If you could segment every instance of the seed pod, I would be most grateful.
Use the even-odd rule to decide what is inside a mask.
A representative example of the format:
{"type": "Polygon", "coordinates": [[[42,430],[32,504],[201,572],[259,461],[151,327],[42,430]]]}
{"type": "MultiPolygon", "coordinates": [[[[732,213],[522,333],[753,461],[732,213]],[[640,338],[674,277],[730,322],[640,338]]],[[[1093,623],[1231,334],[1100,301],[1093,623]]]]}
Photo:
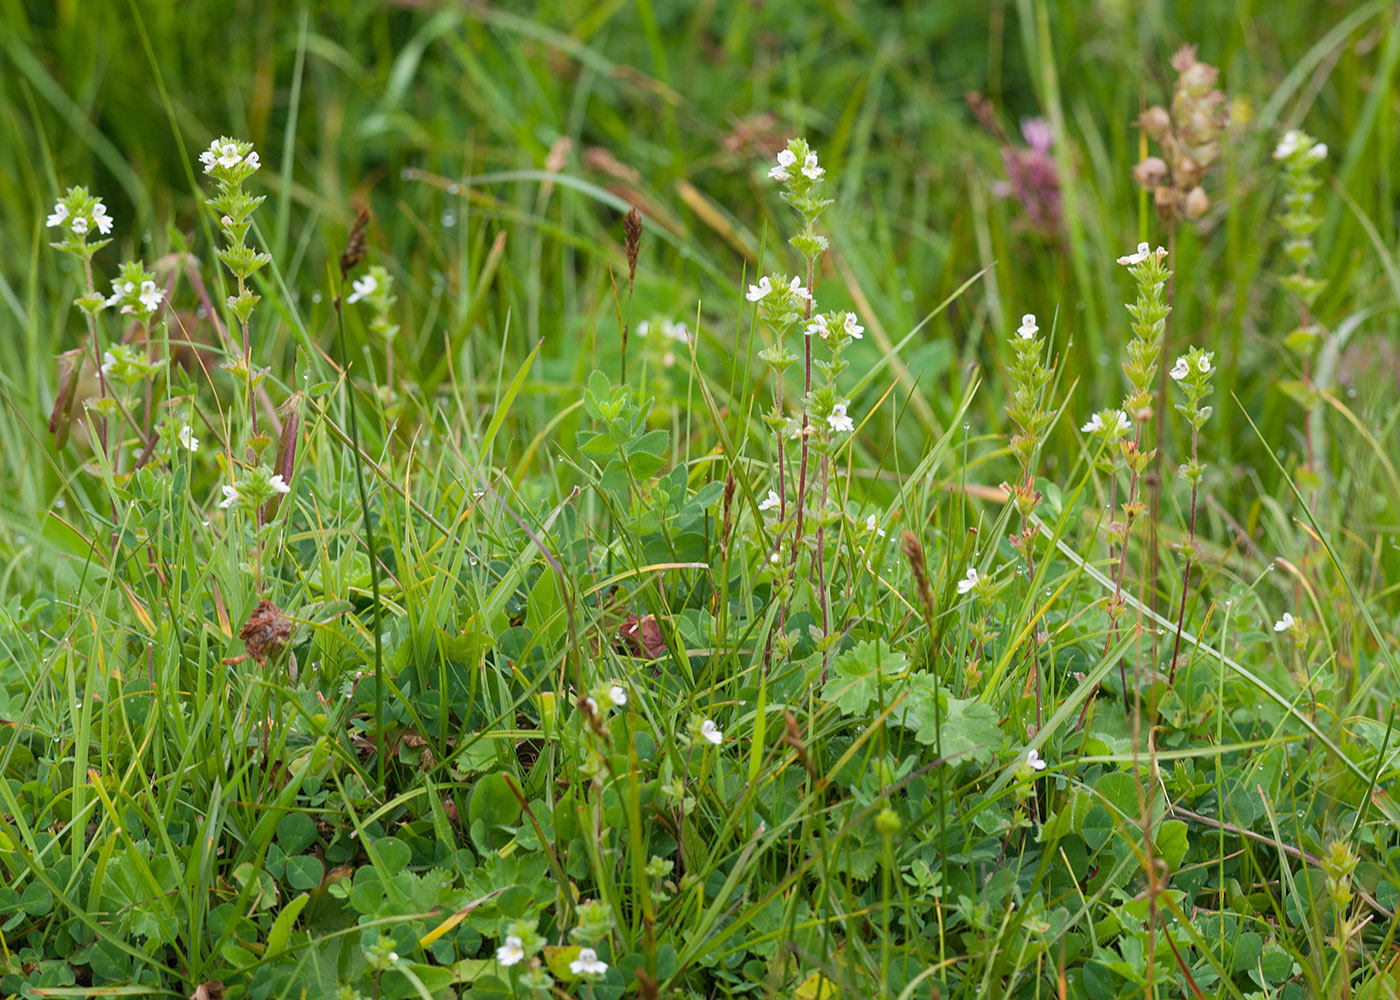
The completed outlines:
{"type": "Polygon", "coordinates": [[[1132,179],[1141,187],[1150,191],[1154,191],[1166,182],[1168,177],[1168,168],[1166,162],[1159,157],[1150,156],[1135,165],[1132,171],[1132,179]]]}
{"type": "Polygon", "coordinates": [[[1185,212],[1187,217],[1192,220],[1198,219],[1206,213],[1210,206],[1210,199],[1202,187],[1198,185],[1189,192],[1185,199],[1185,212]]]}
{"type": "Polygon", "coordinates": [[[1138,124],[1151,138],[1160,140],[1171,127],[1171,119],[1165,108],[1155,105],[1145,110],[1139,118],[1138,124]]]}

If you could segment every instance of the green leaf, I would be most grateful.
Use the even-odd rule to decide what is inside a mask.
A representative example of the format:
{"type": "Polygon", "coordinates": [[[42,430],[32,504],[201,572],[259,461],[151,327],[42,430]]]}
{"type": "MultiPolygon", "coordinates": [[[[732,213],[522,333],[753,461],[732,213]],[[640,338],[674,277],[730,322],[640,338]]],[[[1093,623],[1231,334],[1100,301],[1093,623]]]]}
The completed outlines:
{"type": "Polygon", "coordinates": [[[287,855],[301,854],[316,840],[317,832],[314,821],[305,813],[293,812],[286,815],[277,824],[276,833],[277,843],[287,855]]]}
{"type": "Polygon", "coordinates": [[[1094,804],[1085,817],[1081,829],[1081,835],[1092,851],[1098,851],[1107,841],[1114,831],[1114,824],[1112,816],[1102,805],[1094,804]]]}
{"type": "Polygon", "coordinates": [[[829,703],[834,703],[844,715],[863,714],[878,697],[883,685],[886,701],[890,701],[904,684],[900,676],[907,668],[907,658],[902,654],[895,654],[884,641],[861,641],[836,659],[831,666],[827,681],[822,689],[822,697],[829,703]]]}
{"type": "Polygon", "coordinates": [[[910,678],[902,725],[915,729],[915,739],[926,745],[937,746],[939,754],[958,763],[990,763],[1003,746],[1004,736],[999,726],[1000,717],[994,709],[979,699],[957,699],[937,686],[933,676],[922,674],[910,678]]]}
{"type": "Polygon", "coordinates": [[[303,893],[290,901],[278,915],[269,931],[266,954],[270,957],[286,949],[295,920],[309,901],[310,895],[303,893]]]}
{"type": "Polygon", "coordinates": [[[1162,823],[1156,834],[1155,843],[1157,854],[1166,861],[1170,871],[1175,872],[1180,866],[1186,854],[1189,845],[1187,824],[1178,820],[1168,820],[1162,823]]]}
{"type": "Polygon", "coordinates": [[[286,862],[285,877],[288,884],[292,889],[304,891],[316,888],[320,885],[324,875],[324,866],[320,859],[312,855],[296,855],[288,858],[286,862]]]}

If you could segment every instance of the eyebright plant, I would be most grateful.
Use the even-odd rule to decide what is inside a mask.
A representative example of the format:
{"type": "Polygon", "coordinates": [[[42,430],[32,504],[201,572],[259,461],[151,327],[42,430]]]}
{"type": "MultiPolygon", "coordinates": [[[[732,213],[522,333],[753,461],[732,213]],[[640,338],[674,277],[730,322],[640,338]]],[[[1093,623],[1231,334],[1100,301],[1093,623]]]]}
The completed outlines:
{"type": "Polygon", "coordinates": [[[1213,364],[1211,354],[1194,347],[1176,361],[1169,375],[1185,395],[1185,401],[1174,405],[1191,426],[1191,458],[1178,469],[1181,477],[1191,488],[1188,540],[1181,547],[1184,559],[1182,590],[1176,633],[1169,671],[1169,684],[1175,677],[1191,575],[1192,561],[1196,554],[1196,522],[1198,491],[1204,468],[1199,459],[1200,431],[1213,412],[1212,407],[1204,403],[1212,391],[1213,364]]]}
{"type": "Polygon", "coordinates": [[[248,194],[243,185],[261,168],[260,160],[251,142],[221,136],[199,155],[205,171],[215,183],[216,193],[205,202],[216,215],[226,243],[215,252],[236,281],[236,292],[227,298],[228,308],[237,320],[242,332],[243,359],[241,364],[231,363],[224,365],[246,385],[249,427],[256,433],[257,413],[252,397],[264,373],[253,370],[249,319],[260,297],[249,289],[249,279],[271,261],[271,255],[254,249],[246,243],[253,213],[265,197],[248,194]]]}
{"type": "Polygon", "coordinates": [[[855,421],[849,411],[851,403],[839,390],[838,380],[848,366],[842,353],[855,341],[863,338],[864,329],[854,312],[817,311],[812,287],[819,258],[830,247],[827,238],[816,231],[817,218],[834,202],[819,195],[826,172],[805,139],[791,139],[768,174],[783,186],[779,197],[799,213],[804,228],[789,241],[805,259],[806,285],[799,276],[766,275],[748,289],[747,300],[759,304],[759,316],[773,333],[774,343],[759,354],[774,372],[774,406],[765,419],[777,440],[777,491],[780,537],[790,542],[788,588],[795,588],[803,562],[813,567],[816,584],[815,601],[824,638],[831,633],[830,604],[826,586],[826,530],[843,516],[832,498],[832,461],[844,437],[855,430],[855,421]],[[783,404],[783,375],[799,358],[788,345],[794,333],[802,335],[803,391],[799,414],[789,416],[783,404]],[[789,527],[787,458],[783,441],[797,439],[801,448],[796,479],[795,515],[789,527]],[[814,358],[814,341],[830,352],[830,358],[814,358]],[[806,532],[809,519],[817,527],[809,544],[806,532]],[[818,456],[817,469],[811,469],[811,455],[818,456]],[[814,368],[821,378],[813,380],[814,368]]]}
{"type": "MultiPolygon", "coordinates": [[[[1165,286],[1170,273],[1166,265],[1167,250],[1160,247],[1153,250],[1148,242],[1141,242],[1133,253],[1119,257],[1117,262],[1127,268],[1137,288],[1136,301],[1126,306],[1132,318],[1133,340],[1126,346],[1127,360],[1122,364],[1131,387],[1123,402],[1123,411],[1131,416],[1134,437],[1119,442],[1121,460],[1128,474],[1128,493],[1122,508],[1122,520],[1114,522],[1109,528],[1118,547],[1118,557],[1114,570],[1115,592],[1108,598],[1107,607],[1111,625],[1106,641],[1111,646],[1125,608],[1122,595],[1127,564],[1127,546],[1133,523],[1145,508],[1138,495],[1138,489],[1143,473],[1152,461],[1156,449],[1145,448],[1144,427],[1153,415],[1153,386],[1158,370],[1169,308],[1165,295],[1165,286]]],[[[1120,678],[1123,682],[1125,703],[1128,697],[1125,665],[1120,664],[1120,678]]]]}

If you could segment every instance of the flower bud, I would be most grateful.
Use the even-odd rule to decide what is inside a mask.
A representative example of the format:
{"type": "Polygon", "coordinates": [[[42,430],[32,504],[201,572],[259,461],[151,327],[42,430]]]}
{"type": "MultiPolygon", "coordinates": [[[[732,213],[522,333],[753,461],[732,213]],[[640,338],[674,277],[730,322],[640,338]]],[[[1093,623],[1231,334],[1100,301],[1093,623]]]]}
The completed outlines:
{"type": "Polygon", "coordinates": [[[1151,156],[1144,159],[1132,168],[1132,179],[1141,187],[1147,190],[1155,190],[1167,181],[1168,169],[1166,162],[1159,157],[1151,156]]]}
{"type": "Polygon", "coordinates": [[[1176,185],[1183,190],[1198,185],[1204,174],[1204,169],[1196,160],[1189,156],[1183,156],[1177,163],[1173,178],[1176,185]]]}
{"type": "Polygon", "coordinates": [[[1210,199],[1202,187],[1198,185],[1187,194],[1185,201],[1185,213],[1188,218],[1193,220],[1198,219],[1206,213],[1210,206],[1210,199]]]}
{"type": "Polygon", "coordinates": [[[1171,119],[1166,109],[1160,106],[1152,106],[1142,113],[1138,121],[1138,126],[1152,138],[1159,140],[1171,128],[1171,119]]]}
{"type": "Polygon", "coordinates": [[[1156,188],[1154,195],[1154,206],[1160,218],[1169,222],[1175,216],[1176,196],[1174,189],[1166,185],[1156,188]]]}

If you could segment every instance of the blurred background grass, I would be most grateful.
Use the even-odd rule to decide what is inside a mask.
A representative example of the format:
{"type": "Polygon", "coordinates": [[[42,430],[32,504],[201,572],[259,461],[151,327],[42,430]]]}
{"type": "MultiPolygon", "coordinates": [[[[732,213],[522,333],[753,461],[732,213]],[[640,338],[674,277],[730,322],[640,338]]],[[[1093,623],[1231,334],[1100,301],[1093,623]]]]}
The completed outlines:
{"type": "MultiPolygon", "coordinates": [[[[44,449],[37,429],[54,396],[54,354],[75,344],[80,325],[67,309],[77,278],[47,247],[42,218],[62,188],[83,182],[109,201],[120,253],[156,259],[188,242],[204,254],[211,236],[197,209],[193,154],[221,133],[251,138],[264,157],[260,236],[277,260],[255,354],[290,386],[296,345],[330,343],[325,274],[362,194],[375,208],[372,248],[400,280],[401,329],[392,364],[404,396],[397,416],[467,426],[541,338],[543,362],[510,418],[514,441],[527,442],[576,396],[583,372],[617,364],[617,321],[610,274],[620,270],[620,216],[631,201],[649,217],[633,318],[683,318],[699,331],[701,368],[729,388],[732,357],[749,349],[738,294],[744,269],[792,267],[787,215],[765,178],[766,160],[788,135],[806,135],[823,156],[838,203],[825,219],[836,251],[820,280],[829,303],[856,308],[873,331],[855,360],[873,363],[977,273],[986,273],[916,333],[901,353],[906,416],[890,443],[906,467],[951,415],[973,364],[987,370],[1006,331],[1025,310],[1055,321],[1066,386],[1077,385],[1047,461],[1050,476],[1082,413],[1117,402],[1126,287],[1114,258],[1142,239],[1165,243],[1165,231],[1126,171],[1145,150],[1133,121],[1141,107],[1169,99],[1174,48],[1196,42],[1232,100],[1234,119],[1221,163],[1208,183],[1212,212],[1180,233],[1174,343],[1207,346],[1285,464],[1302,454],[1301,411],[1272,385],[1292,364],[1280,341],[1297,317],[1277,286],[1279,193],[1269,154],[1282,128],[1299,123],[1332,147],[1336,181],[1318,243],[1328,287],[1315,310],[1323,323],[1350,335],[1337,361],[1352,421],[1373,437],[1348,433],[1327,456],[1338,482],[1334,508],[1386,519],[1398,500],[1379,459],[1395,442],[1395,201],[1391,173],[1400,36],[1390,4],[1038,2],[948,3],[328,3],[304,6],[227,3],[3,3],[0,222],[9,249],[0,265],[0,359],[12,405],[2,431],[7,456],[44,449]],[[1067,210],[1062,233],[1031,232],[1014,199],[998,197],[1000,144],[967,109],[967,92],[986,94],[1008,135],[1033,114],[1053,124],[1067,210]]],[[[1262,517],[1279,484],[1259,445],[1223,398],[1221,431],[1207,450],[1237,518],[1262,517]]],[[[4,462],[17,512],[43,508],[55,485],[31,461],[4,462]]],[[[999,428],[1000,386],[995,374],[979,397],[983,428],[999,428]]],[[[660,379],[651,389],[682,403],[686,388],[660,379]]],[[[889,383],[875,378],[861,403],[873,403],[889,383]]],[[[383,373],[382,346],[360,342],[383,373]]],[[[98,260],[115,271],[116,249],[98,260]]]]}

